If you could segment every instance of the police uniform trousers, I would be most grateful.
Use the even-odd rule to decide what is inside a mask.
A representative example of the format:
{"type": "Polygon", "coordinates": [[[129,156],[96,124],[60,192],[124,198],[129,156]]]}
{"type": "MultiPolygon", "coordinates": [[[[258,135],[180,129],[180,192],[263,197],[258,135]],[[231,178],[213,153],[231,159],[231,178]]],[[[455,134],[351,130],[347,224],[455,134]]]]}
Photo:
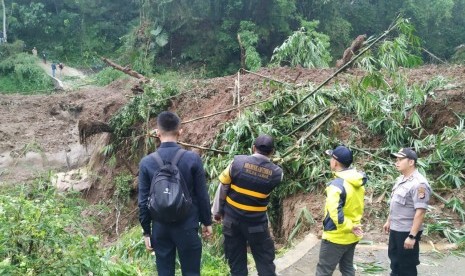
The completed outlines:
{"type": "Polygon", "coordinates": [[[183,226],[158,223],[154,222],[153,228],[152,246],[155,252],[158,275],[163,276],[175,276],[175,268],[176,250],[178,254],[182,273],[183,276],[200,276],[200,265],[202,249],[201,241],[198,232],[198,228],[189,228],[187,229],[183,226]]]}
{"type": "Polygon", "coordinates": [[[240,221],[230,218],[226,215],[223,221],[223,230],[225,255],[229,265],[231,274],[233,276],[239,276],[248,275],[247,264],[247,242],[249,245],[256,265],[257,271],[259,276],[272,276],[276,275],[274,262],[275,256],[275,252],[274,243],[270,235],[267,223],[251,223],[240,221]]]}
{"type": "Polygon", "coordinates": [[[404,249],[404,243],[408,236],[410,232],[401,232],[390,230],[389,238],[388,255],[391,262],[390,266],[391,270],[391,276],[417,276],[417,265],[420,265],[419,258],[419,242],[421,237],[422,231],[419,231],[417,235],[417,240],[415,244],[413,249],[404,249]]]}

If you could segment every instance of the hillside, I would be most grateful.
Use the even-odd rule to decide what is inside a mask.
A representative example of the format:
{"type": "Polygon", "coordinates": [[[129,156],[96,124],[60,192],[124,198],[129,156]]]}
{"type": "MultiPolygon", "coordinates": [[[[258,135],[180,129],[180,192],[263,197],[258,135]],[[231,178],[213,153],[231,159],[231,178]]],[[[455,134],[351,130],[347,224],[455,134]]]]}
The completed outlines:
{"type": "MultiPolygon", "coordinates": [[[[0,167],[2,171],[0,175],[2,181],[23,181],[35,173],[52,169],[64,170],[81,166],[86,162],[84,146],[79,145],[77,122],[82,118],[97,120],[106,122],[123,105],[129,100],[125,95],[130,95],[131,83],[120,81],[103,88],[93,87],[71,92],[32,96],[0,95],[0,167]],[[69,167],[65,167],[66,157],[72,162],[69,167]]],[[[436,92],[435,99],[430,99],[420,110],[421,118],[431,120],[428,131],[434,133],[446,125],[453,126],[459,121],[455,114],[463,114],[465,91],[465,68],[460,66],[450,67],[427,66],[406,71],[410,83],[424,83],[436,76],[444,77],[448,84],[436,92]]],[[[170,109],[177,112],[184,121],[223,111],[233,107],[232,103],[233,99],[232,90],[237,75],[194,81],[193,87],[185,91],[181,91],[180,96],[172,100],[170,109]]],[[[181,141],[191,144],[209,146],[225,122],[234,119],[239,113],[235,110],[182,125],[185,133],[181,141]]],[[[333,69],[319,69],[285,68],[263,69],[256,73],[278,81],[291,82],[299,75],[295,85],[311,83],[319,84],[333,73],[333,69]]],[[[240,76],[240,85],[241,105],[246,105],[265,98],[274,91],[273,86],[266,83],[270,80],[254,74],[246,74],[240,76]]],[[[349,77],[361,73],[354,70],[343,73],[327,85],[346,84],[349,77]]],[[[372,147],[377,145],[365,143],[364,147],[372,147]]]]}
{"type": "MultiPolygon", "coordinates": [[[[0,96],[0,180],[8,182],[23,181],[38,173],[45,172],[50,169],[65,171],[81,167],[87,163],[92,151],[92,143],[87,147],[80,145],[77,127],[78,120],[84,118],[107,122],[115,112],[129,100],[124,96],[130,94],[131,83],[120,81],[103,88],[86,88],[78,91],[36,96],[0,96]]],[[[456,114],[463,114],[465,98],[465,68],[458,66],[425,66],[417,69],[405,70],[410,83],[425,83],[434,77],[441,76],[446,79],[447,84],[435,93],[435,97],[428,100],[426,104],[420,108],[419,112],[424,120],[429,122],[426,130],[431,133],[436,133],[445,125],[454,126],[458,121],[456,114]]],[[[203,80],[195,80],[190,88],[180,92],[180,96],[172,100],[170,109],[177,112],[184,121],[223,111],[233,107],[232,103],[233,99],[232,91],[237,75],[203,80]]],[[[333,69],[309,69],[284,67],[271,69],[264,68],[255,74],[241,74],[240,79],[241,105],[246,105],[265,98],[275,91],[275,87],[270,83],[270,79],[301,85],[311,83],[317,85],[333,73],[333,69]]],[[[237,117],[239,110],[228,112],[183,124],[184,134],[181,140],[186,143],[209,147],[225,123],[237,117]]],[[[365,148],[377,147],[384,137],[373,137],[361,134],[357,140],[358,146],[365,148]]],[[[349,78],[362,74],[356,70],[351,70],[330,81],[329,85],[346,85],[349,78]]],[[[344,129],[345,125],[353,123],[353,119],[343,118],[337,121],[338,128],[344,129]]],[[[284,236],[288,235],[295,222],[291,218],[285,227],[284,236]]],[[[343,142],[347,133],[338,130],[339,139],[343,142]]],[[[296,208],[293,204],[302,200],[291,200],[290,210],[296,208]]],[[[131,164],[134,170],[137,171],[137,164],[131,164]]],[[[106,193],[104,189],[98,193],[106,193]]]]}

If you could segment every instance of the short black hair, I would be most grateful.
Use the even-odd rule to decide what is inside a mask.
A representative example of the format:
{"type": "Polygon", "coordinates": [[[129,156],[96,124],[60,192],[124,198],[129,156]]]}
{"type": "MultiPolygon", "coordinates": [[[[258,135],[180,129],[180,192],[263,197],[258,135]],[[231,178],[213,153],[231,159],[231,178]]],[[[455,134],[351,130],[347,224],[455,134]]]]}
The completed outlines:
{"type": "Polygon", "coordinates": [[[157,120],[157,126],[161,131],[170,132],[178,130],[179,127],[181,122],[180,123],[180,119],[175,113],[168,111],[163,111],[158,115],[157,120]]]}

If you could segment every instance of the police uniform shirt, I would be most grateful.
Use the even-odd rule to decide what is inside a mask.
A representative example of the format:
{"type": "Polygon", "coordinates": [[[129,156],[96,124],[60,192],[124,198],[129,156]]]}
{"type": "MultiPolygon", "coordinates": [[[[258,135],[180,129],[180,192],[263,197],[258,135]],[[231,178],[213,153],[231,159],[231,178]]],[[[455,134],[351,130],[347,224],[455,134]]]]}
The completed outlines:
{"type": "MultiPolygon", "coordinates": [[[[390,229],[400,232],[408,232],[412,229],[413,221],[417,208],[427,209],[428,204],[432,190],[428,182],[425,177],[416,170],[409,178],[404,178],[404,176],[400,176],[396,181],[391,195],[390,210],[390,229]]],[[[423,230],[423,224],[419,230],[423,230]]]]}

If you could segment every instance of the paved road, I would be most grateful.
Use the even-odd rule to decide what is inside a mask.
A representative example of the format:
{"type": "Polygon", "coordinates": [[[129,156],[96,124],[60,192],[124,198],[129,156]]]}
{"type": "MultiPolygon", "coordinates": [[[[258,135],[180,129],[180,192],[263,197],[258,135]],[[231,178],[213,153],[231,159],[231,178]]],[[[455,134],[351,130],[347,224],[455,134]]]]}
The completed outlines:
{"type": "MultiPolygon", "coordinates": [[[[465,257],[456,255],[448,252],[447,250],[443,250],[441,254],[435,253],[430,245],[426,244],[421,244],[421,254],[420,259],[421,263],[418,267],[419,275],[438,276],[457,276],[465,275],[465,257]]],[[[356,251],[354,261],[357,267],[356,275],[389,275],[389,260],[387,254],[387,244],[378,244],[376,245],[358,245],[356,251]]],[[[294,258],[294,262],[290,261],[285,264],[281,264],[279,258],[277,261],[277,269],[280,276],[293,276],[314,275],[318,259],[320,245],[320,241],[315,242],[316,238],[312,237],[311,241],[316,245],[312,247],[300,258],[294,258]]],[[[291,250],[288,254],[298,257],[299,254],[291,250]]],[[[337,270],[333,275],[338,276],[342,274],[337,270]]]]}

